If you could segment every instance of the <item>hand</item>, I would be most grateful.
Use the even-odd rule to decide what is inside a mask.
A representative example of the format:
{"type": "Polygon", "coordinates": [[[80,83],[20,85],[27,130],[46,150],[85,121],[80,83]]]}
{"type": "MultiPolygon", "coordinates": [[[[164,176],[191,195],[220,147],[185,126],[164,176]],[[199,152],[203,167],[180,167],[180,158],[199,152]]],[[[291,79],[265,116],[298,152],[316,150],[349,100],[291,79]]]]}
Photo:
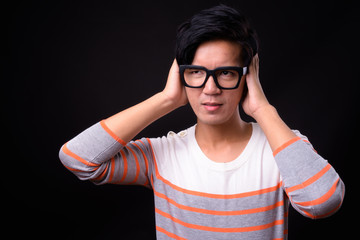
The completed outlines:
{"type": "Polygon", "coordinates": [[[176,108],[182,106],[186,105],[188,102],[187,96],[185,90],[185,88],[181,82],[180,77],[179,67],[176,60],[175,58],[170,69],[167,81],[165,88],[162,92],[171,102],[176,108]]]}
{"type": "Polygon", "coordinates": [[[242,106],[246,114],[252,117],[256,120],[257,120],[258,115],[261,111],[263,109],[269,106],[271,106],[270,105],[264,93],[260,83],[259,76],[259,58],[257,53],[253,58],[249,66],[249,72],[246,76],[246,81],[248,89],[248,91],[247,95],[244,100],[242,106]]]}

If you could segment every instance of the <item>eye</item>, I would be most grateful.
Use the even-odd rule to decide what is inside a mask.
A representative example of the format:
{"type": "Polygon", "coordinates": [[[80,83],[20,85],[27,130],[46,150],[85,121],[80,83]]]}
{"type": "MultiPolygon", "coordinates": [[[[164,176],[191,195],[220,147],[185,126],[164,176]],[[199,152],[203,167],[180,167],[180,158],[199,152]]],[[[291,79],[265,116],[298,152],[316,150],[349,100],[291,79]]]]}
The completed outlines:
{"type": "Polygon", "coordinates": [[[204,70],[198,69],[189,69],[185,72],[188,76],[197,77],[202,77],[207,74],[206,73],[204,70]]]}
{"type": "Polygon", "coordinates": [[[234,76],[234,73],[232,71],[224,70],[222,71],[221,71],[220,75],[226,77],[230,77],[234,76]]]}

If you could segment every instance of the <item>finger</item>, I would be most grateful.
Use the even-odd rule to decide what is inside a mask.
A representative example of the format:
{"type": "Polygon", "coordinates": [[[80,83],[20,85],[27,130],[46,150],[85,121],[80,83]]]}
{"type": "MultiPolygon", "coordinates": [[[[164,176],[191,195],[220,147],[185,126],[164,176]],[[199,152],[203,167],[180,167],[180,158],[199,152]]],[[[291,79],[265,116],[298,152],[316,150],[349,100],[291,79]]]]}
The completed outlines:
{"type": "Polygon", "coordinates": [[[173,62],[171,67],[171,71],[175,72],[176,73],[180,72],[179,71],[179,66],[176,60],[176,57],[173,62]]]}

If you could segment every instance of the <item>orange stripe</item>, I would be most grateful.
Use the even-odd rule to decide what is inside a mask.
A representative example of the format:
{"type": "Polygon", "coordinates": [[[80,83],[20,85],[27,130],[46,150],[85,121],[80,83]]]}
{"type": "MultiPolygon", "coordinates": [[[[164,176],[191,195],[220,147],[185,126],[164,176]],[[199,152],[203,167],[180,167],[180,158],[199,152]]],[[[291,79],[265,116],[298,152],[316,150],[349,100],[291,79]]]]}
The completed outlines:
{"type": "Polygon", "coordinates": [[[151,147],[154,161],[155,169],[155,173],[157,178],[167,185],[176,190],[184,193],[193,195],[198,196],[210,198],[225,199],[231,199],[247,197],[264,194],[278,190],[282,186],[282,182],[280,182],[275,186],[258,190],[241,193],[235,194],[214,194],[201,192],[185,189],[173,184],[169,181],[162,177],[159,172],[158,169],[154,152],[152,146],[151,142],[148,138],[147,140],[151,147]]]}
{"type": "Polygon", "coordinates": [[[336,186],[338,183],[340,179],[338,178],[332,186],[329,191],[322,196],[317,199],[309,201],[303,202],[295,202],[295,204],[302,206],[310,206],[317,205],[321,204],[325,202],[333,195],[336,190],[336,186]]]}
{"type": "Polygon", "coordinates": [[[313,176],[307,180],[302,183],[298,185],[296,185],[292,187],[287,188],[286,191],[287,193],[304,188],[310,185],[316,181],[326,173],[331,167],[330,163],[329,165],[328,163],[323,169],[313,176]]]}
{"type": "MultiPolygon", "coordinates": [[[[142,185],[146,186],[149,185],[149,180],[148,176],[149,168],[148,159],[146,155],[140,147],[135,143],[135,144],[141,152],[143,156],[145,164],[145,176],[147,177],[145,183],[142,185]]],[[[143,142],[140,140],[136,140],[136,142],[140,142],[143,146],[145,146],[143,142]]]]}
{"type": "Polygon", "coordinates": [[[72,152],[67,148],[67,143],[63,145],[62,151],[67,155],[73,158],[86,165],[87,166],[98,167],[99,165],[100,164],[96,164],[85,160],[79,156],[72,152]]]}
{"type": "Polygon", "coordinates": [[[340,204],[335,207],[335,208],[328,212],[324,214],[320,215],[316,215],[316,216],[309,213],[310,212],[303,211],[306,215],[313,219],[324,218],[334,213],[335,212],[341,207],[342,203],[342,201],[340,204]]]}
{"type": "Polygon", "coordinates": [[[106,120],[102,120],[101,122],[100,120],[100,124],[107,133],[114,139],[122,145],[125,146],[126,144],[126,142],[121,139],[112,131],[106,126],[105,121],[106,120]]]}
{"type": "Polygon", "coordinates": [[[158,226],[156,226],[156,230],[161,232],[165,234],[169,237],[176,239],[182,240],[186,240],[186,238],[183,238],[178,236],[173,233],[169,232],[163,228],[162,228],[158,226]]]}
{"type": "Polygon", "coordinates": [[[106,166],[103,172],[97,177],[93,179],[91,179],[97,181],[103,178],[107,172],[109,166],[107,163],[106,166]]]}
{"type": "Polygon", "coordinates": [[[153,176],[152,174],[150,177],[150,182],[152,189],[154,189],[153,176]]]}
{"type": "Polygon", "coordinates": [[[114,156],[112,159],[111,157],[110,167],[111,171],[110,169],[110,174],[108,182],[111,183],[114,175],[115,165],[115,161],[114,156]]]}
{"type": "MultiPolygon", "coordinates": [[[[138,146],[135,142],[134,144],[141,152],[144,159],[146,168],[145,171],[145,175],[148,176],[148,169],[149,167],[148,160],[145,153],[143,151],[140,147],[141,146],[138,146]]],[[[144,145],[142,141],[141,140],[137,140],[137,142],[139,142],[144,145]]]]}
{"type": "Polygon", "coordinates": [[[124,166],[123,175],[121,179],[118,183],[120,183],[124,181],[127,175],[128,167],[128,162],[125,154],[122,149],[121,151],[120,149],[120,153],[122,157],[124,166]]]}
{"type": "Polygon", "coordinates": [[[135,153],[131,148],[126,146],[126,147],[133,155],[135,160],[136,166],[136,174],[134,180],[128,184],[133,184],[137,182],[139,176],[140,170],[140,165],[137,157],[135,153]]]}
{"type": "Polygon", "coordinates": [[[315,219],[318,217],[314,215],[313,215],[307,211],[303,210],[301,211],[310,218],[315,219]]]}
{"type": "Polygon", "coordinates": [[[280,201],[272,205],[251,209],[232,211],[224,211],[210,210],[192,207],[187,206],[180,204],[169,198],[164,194],[158,192],[154,190],[154,194],[159,197],[165,199],[166,201],[180,209],[194,212],[212,215],[229,215],[227,216],[234,215],[240,215],[251,214],[268,211],[284,205],[284,201],[280,201]]]}
{"type": "Polygon", "coordinates": [[[171,221],[177,223],[186,227],[189,228],[206,231],[217,232],[244,232],[257,231],[273,227],[273,226],[278,225],[284,224],[284,220],[283,219],[279,220],[275,220],[275,221],[270,223],[256,226],[247,227],[229,228],[225,228],[211,227],[194,224],[188,223],[176,218],[165,212],[164,212],[157,208],[155,208],[155,212],[163,216],[164,217],[171,219],[171,221]]]}
{"type": "Polygon", "coordinates": [[[297,141],[301,139],[300,137],[296,137],[294,138],[293,138],[285,143],[279,147],[274,151],[273,150],[273,155],[274,157],[281,151],[290,145],[297,141]]]}
{"type": "Polygon", "coordinates": [[[345,193],[343,189],[342,194],[341,201],[335,208],[328,212],[324,214],[315,216],[316,215],[313,215],[308,212],[303,210],[304,213],[308,216],[313,219],[324,218],[332,214],[338,210],[341,206],[343,202],[344,198],[344,195],[345,193]]]}

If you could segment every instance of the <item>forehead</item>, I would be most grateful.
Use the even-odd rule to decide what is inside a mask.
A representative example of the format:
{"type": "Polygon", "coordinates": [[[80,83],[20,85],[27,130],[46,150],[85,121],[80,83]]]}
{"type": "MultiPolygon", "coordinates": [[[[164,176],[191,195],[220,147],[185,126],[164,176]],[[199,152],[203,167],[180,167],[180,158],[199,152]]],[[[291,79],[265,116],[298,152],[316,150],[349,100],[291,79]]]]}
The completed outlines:
{"type": "Polygon", "coordinates": [[[195,53],[194,58],[192,64],[195,65],[200,65],[211,69],[222,66],[242,66],[241,59],[241,48],[240,44],[235,42],[223,40],[215,40],[206,42],[200,44],[195,53]]]}

